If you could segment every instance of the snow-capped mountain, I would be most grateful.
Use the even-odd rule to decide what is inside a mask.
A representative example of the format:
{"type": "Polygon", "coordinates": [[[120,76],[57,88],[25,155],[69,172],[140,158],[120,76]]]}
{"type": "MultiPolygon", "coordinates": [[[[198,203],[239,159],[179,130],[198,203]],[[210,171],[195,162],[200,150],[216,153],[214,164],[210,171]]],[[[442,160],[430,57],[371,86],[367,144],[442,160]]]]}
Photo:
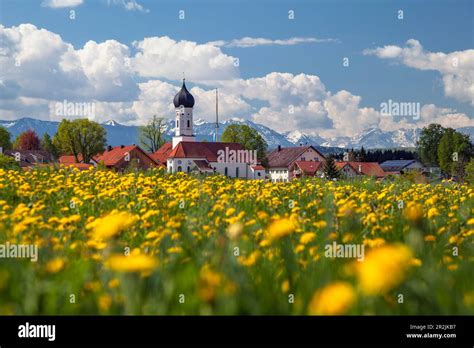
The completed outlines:
{"type": "Polygon", "coordinates": [[[325,142],[326,140],[322,138],[318,135],[312,135],[303,133],[297,130],[293,131],[289,131],[282,134],[289,140],[292,144],[301,145],[319,145],[325,142]]]}
{"type": "MultiPolygon", "coordinates": [[[[385,132],[377,128],[372,128],[351,137],[340,137],[324,139],[317,135],[294,131],[280,133],[266,126],[247,120],[234,118],[219,123],[219,137],[223,134],[227,126],[234,124],[245,124],[255,129],[267,141],[269,149],[276,148],[279,144],[283,147],[306,145],[313,145],[324,152],[339,152],[343,148],[359,148],[363,145],[365,149],[377,148],[393,148],[414,147],[422,129],[402,129],[394,131],[385,132]]],[[[14,121],[0,121],[0,125],[6,128],[11,134],[13,139],[23,132],[33,128],[41,138],[46,132],[52,137],[56,132],[60,122],[38,120],[31,118],[22,118],[14,121]]],[[[114,146],[125,144],[140,144],[139,128],[135,126],[129,126],[123,125],[112,119],[101,124],[106,130],[108,144],[114,146]]],[[[194,124],[194,131],[198,140],[214,141],[215,123],[206,121],[202,119],[195,119],[194,124]]],[[[164,126],[165,130],[165,136],[170,140],[174,134],[174,120],[168,120],[164,126]]],[[[467,135],[474,141],[474,127],[464,127],[457,130],[467,135]]]]}
{"type": "Polygon", "coordinates": [[[377,128],[370,128],[363,132],[352,137],[340,137],[329,139],[320,144],[323,146],[333,146],[349,148],[358,148],[363,147],[368,149],[373,148],[404,148],[415,147],[421,131],[421,128],[413,129],[401,129],[394,131],[385,132],[377,128]]]}

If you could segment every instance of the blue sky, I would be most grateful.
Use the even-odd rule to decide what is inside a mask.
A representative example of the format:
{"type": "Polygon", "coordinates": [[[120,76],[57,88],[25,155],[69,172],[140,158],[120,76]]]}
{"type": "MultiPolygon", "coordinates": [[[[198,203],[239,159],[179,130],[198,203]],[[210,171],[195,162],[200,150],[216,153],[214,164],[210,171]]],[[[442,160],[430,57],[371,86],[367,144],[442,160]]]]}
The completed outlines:
{"type": "MultiPolygon", "coordinates": [[[[129,48],[131,58],[139,51],[133,44],[146,38],[167,36],[178,43],[183,40],[202,45],[223,40],[228,42],[246,37],[274,40],[287,40],[292,38],[317,39],[323,42],[305,42],[293,45],[257,44],[252,47],[239,47],[217,46],[222,54],[239,60],[239,66],[230,78],[246,82],[252,88],[252,79],[264,77],[276,72],[318,77],[326,92],[333,96],[344,90],[351,95],[340,95],[339,104],[345,104],[344,97],[358,96],[356,110],[371,108],[377,113],[381,103],[389,99],[431,105],[425,112],[425,122],[447,116],[459,121],[459,126],[471,125],[473,114],[472,94],[459,91],[472,89],[472,65],[464,61],[471,58],[474,44],[473,2],[456,0],[408,1],[354,0],[308,1],[208,1],[84,0],[74,7],[74,0],[0,0],[1,6],[0,23],[7,29],[27,23],[59,35],[62,41],[79,50],[91,39],[99,44],[109,40],[115,40],[129,48]],[[462,52],[461,71],[452,73],[435,57],[426,56],[435,52],[449,53],[462,52]],[[423,52],[420,57],[413,57],[414,48],[401,55],[388,57],[382,50],[387,44],[407,49],[406,41],[411,39],[417,40],[423,52]],[[71,2],[72,6],[56,8],[44,1],[71,2]],[[137,4],[142,9],[126,10],[127,3],[137,4]],[[349,67],[343,67],[343,57],[349,58],[349,67]],[[185,20],[178,18],[180,9],[185,11],[185,20]],[[76,20],[69,19],[70,10],[75,11],[76,20]],[[290,20],[287,13],[294,10],[294,19],[290,20]],[[399,10],[403,10],[403,19],[397,19],[399,10]],[[464,84],[452,87],[460,78],[464,84]],[[380,48],[378,52],[366,50],[380,48]]],[[[291,130],[303,130],[310,132],[327,131],[335,135],[349,135],[350,115],[342,120],[332,113],[349,113],[327,99],[311,92],[305,101],[306,86],[291,82],[293,87],[288,87],[288,103],[297,107],[302,102],[300,112],[314,118],[306,122],[302,114],[289,126],[291,130]],[[309,99],[321,103],[321,109],[308,107],[309,99]],[[290,97],[301,92],[296,101],[290,97]]],[[[241,109],[229,107],[228,116],[247,117],[280,129],[283,107],[255,90],[256,96],[249,92],[239,94],[239,88],[222,82],[213,84],[205,81],[211,79],[212,68],[208,76],[188,80],[189,86],[203,89],[202,94],[217,86],[245,102],[241,109]]],[[[138,84],[155,79],[179,87],[180,74],[158,72],[154,77],[138,72],[131,78],[138,84]]],[[[23,108],[10,102],[0,101],[0,109],[15,110],[4,114],[9,118],[21,117],[36,110],[30,105],[23,108]]],[[[106,115],[130,123],[144,122],[146,115],[128,115],[134,112],[131,107],[122,105],[118,115],[106,115]]],[[[363,122],[371,111],[364,110],[364,115],[354,116],[354,122],[363,122]]],[[[7,73],[1,79],[15,79],[16,75],[7,73]]],[[[105,103],[112,100],[105,95],[97,101],[105,103]]],[[[200,109],[204,119],[212,116],[205,110],[200,109]]],[[[49,100],[63,100],[59,92],[49,100]]],[[[104,105],[102,109],[114,113],[111,105],[104,105]]],[[[39,95],[25,90],[23,96],[39,95]]],[[[38,118],[47,118],[44,112],[39,111],[38,118]]],[[[186,76],[193,76],[193,71],[185,71],[186,76]]],[[[370,121],[360,126],[374,126],[370,121]]],[[[158,101],[149,101],[149,105],[157,105],[158,101]]],[[[258,86],[271,91],[271,86],[258,86]]],[[[17,79],[21,91],[23,82],[17,79]]],[[[48,96],[42,95],[41,100],[48,100],[48,96]]],[[[397,127],[392,123],[387,128],[397,127]]],[[[182,70],[189,68],[184,64],[182,70]]]]}

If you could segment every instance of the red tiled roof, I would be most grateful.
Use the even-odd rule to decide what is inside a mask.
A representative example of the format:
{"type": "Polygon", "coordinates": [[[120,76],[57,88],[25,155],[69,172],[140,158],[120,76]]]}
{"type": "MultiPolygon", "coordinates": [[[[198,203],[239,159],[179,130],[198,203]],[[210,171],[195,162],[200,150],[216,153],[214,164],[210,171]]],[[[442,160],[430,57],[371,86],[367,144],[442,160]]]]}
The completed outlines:
{"type": "Polygon", "coordinates": [[[318,170],[319,170],[323,163],[324,162],[308,161],[296,161],[295,164],[300,168],[302,172],[308,175],[314,176],[318,170]]]}
{"type": "Polygon", "coordinates": [[[267,155],[269,167],[288,167],[301,155],[306,151],[311,148],[319,154],[324,158],[324,156],[312,146],[308,144],[308,146],[293,147],[289,147],[285,148],[275,149],[267,155]]]}
{"type": "Polygon", "coordinates": [[[265,168],[261,165],[255,165],[250,167],[254,170],[265,170],[265,168]]]}
{"type": "Polygon", "coordinates": [[[336,162],[336,166],[340,167],[341,168],[345,166],[347,164],[351,166],[358,174],[363,174],[369,176],[382,177],[386,176],[386,174],[377,162],[336,162]],[[359,170],[360,167],[360,172],[359,170]]]}
{"type": "MultiPolygon", "coordinates": [[[[61,155],[59,158],[59,163],[62,164],[71,164],[76,163],[75,157],[72,155],[61,155]]],[[[82,156],[80,153],[78,156],[79,162],[82,162],[82,156]]]]}
{"type": "Polygon", "coordinates": [[[241,144],[237,143],[211,142],[180,142],[170,153],[168,157],[171,158],[204,158],[211,162],[217,162],[218,154],[218,150],[225,150],[226,146],[230,150],[244,150],[244,148],[241,144]]]}
{"type": "Polygon", "coordinates": [[[167,159],[172,150],[172,143],[165,143],[165,144],[152,154],[149,156],[152,158],[158,163],[163,165],[166,166],[167,159]]]}
{"type": "Polygon", "coordinates": [[[125,157],[126,153],[130,153],[132,151],[136,149],[142,152],[146,156],[150,158],[153,163],[155,160],[138,146],[136,145],[131,145],[129,146],[117,146],[94,157],[94,160],[98,162],[103,162],[107,166],[115,166],[125,157]]]}

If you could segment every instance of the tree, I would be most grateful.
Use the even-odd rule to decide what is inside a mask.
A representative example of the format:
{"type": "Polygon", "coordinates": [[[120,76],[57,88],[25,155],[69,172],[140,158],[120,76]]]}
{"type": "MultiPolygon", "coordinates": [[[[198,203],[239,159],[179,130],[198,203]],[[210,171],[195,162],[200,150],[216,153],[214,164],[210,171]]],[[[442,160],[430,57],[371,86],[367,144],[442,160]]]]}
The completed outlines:
{"type": "Polygon", "coordinates": [[[474,185],[474,158],[470,158],[472,159],[467,164],[465,167],[465,180],[469,183],[474,185]]]}
{"type": "Polygon", "coordinates": [[[166,129],[166,125],[163,118],[159,118],[155,114],[146,126],[139,127],[140,137],[140,141],[147,152],[153,153],[157,151],[166,141],[164,135],[166,129]]]}
{"type": "Polygon", "coordinates": [[[19,169],[20,167],[19,162],[17,161],[12,157],[1,154],[0,155],[0,168],[3,169],[7,170],[12,169],[19,169]]]}
{"type": "Polygon", "coordinates": [[[57,159],[59,154],[58,151],[57,147],[53,144],[52,140],[48,133],[45,133],[41,142],[41,148],[46,151],[50,153],[53,157],[55,159],[57,159]]]}
{"type": "Polygon", "coordinates": [[[463,134],[451,128],[447,128],[440,140],[437,151],[439,165],[442,171],[449,174],[454,175],[463,180],[465,172],[465,167],[467,163],[473,155],[474,149],[468,135],[463,134]]]}
{"type": "Polygon", "coordinates": [[[93,156],[103,151],[106,143],[106,132],[104,128],[97,123],[86,119],[77,119],[72,121],[66,120],[62,120],[53,139],[53,143],[58,149],[62,153],[72,154],[75,158],[76,162],[80,162],[79,155],[81,155],[83,163],[89,163],[93,156]]]}
{"type": "Polygon", "coordinates": [[[34,130],[27,130],[19,135],[16,139],[14,145],[14,149],[19,150],[40,150],[41,148],[41,144],[40,140],[38,136],[34,130]]]}
{"type": "Polygon", "coordinates": [[[437,166],[439,165],[438,152],[437,150],[441,139],[444,134],[447,130],[439,124],[431,124],[427,127],[424,127],[420,135],[420,137],[417,143],[417,150],[420,158],[422,162],[428,165],[437,166]]]}
{"type": "Polygon", "coordinates": [[[0,147],[4,150],[8,150],[12,148],[11,138],[10,134],[6,128],[0,126],[0,147]]]}
{"type": "Polygon", "coordinates": [[[261,135],[254,129],[246,125],[232,124],[227,127],[223,133],[221,138],[223,142],[232,142],[239,143],[247,150],[257,150],[257,157],[260,162],[264,165],[266,164],[266,153],[268,145],[261,135]]]}
{"type": "Polygon", "coordinates": [[[362,146],[360,150],[360,151],[357,156],[357,160],[360,162],[364,162],[366,161],[366,157],[367,155],[366,151],[363,146],[362,146]]]}
{"type": "Polygon", "coordinates": [[[326,159],[323,168],[324,177],[327,179],[336,179],[341,177],[340,172],[336,166],[335,161],[332,155],[329,155],[326,159]]]}

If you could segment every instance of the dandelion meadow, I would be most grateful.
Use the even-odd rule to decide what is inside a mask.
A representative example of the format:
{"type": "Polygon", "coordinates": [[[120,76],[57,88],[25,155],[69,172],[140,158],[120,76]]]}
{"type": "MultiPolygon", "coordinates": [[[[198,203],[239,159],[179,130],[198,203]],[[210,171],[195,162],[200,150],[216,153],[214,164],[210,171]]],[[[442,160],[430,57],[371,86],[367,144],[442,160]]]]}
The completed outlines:
{"type": "Polygon", "coordinates": [[[401,180],[377,182],[369,179],[333,182],[313,178],[283,183],[228,179],[222,176],[202,177],[184,174],[167,174],[158,169],[120,174],[110,171],[60,168],[25,171],[0,170],[0,241],[14,245],[38,245],[38,261],[4,256],[0,264],[0,311],[2,315],[25,314],[135,314],[139,315],[186,314],[282,314],[297,315],[474,314],[474,190],[472,186],[451,182],[432,184],[416,184],[401,180]],[[364,245],[364,259],[327,257],[325,248],[334,243],[364,245]]]}

